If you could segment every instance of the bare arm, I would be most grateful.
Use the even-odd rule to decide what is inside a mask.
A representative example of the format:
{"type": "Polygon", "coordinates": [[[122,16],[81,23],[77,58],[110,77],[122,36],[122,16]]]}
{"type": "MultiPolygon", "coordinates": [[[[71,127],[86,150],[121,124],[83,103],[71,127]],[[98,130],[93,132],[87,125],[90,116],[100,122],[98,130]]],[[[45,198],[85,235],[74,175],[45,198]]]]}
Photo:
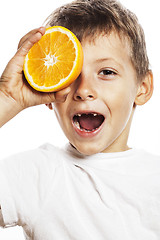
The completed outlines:
{"type": "MultiPolygon", "coordinates": [[[[41,93],[33,89],[27,84],[23,74],[23,69],[24,59],[26,55],[30,49],[42,36],[45,32],[45,28],[40,28],[31,31],[22,38],[19,44],[18,50],[11,60],[10,60],[0,78],[0,127],[1,127],[21,111],[26,108],[37,105],[41,104],[45,104],[49,105],[50,103],[55,101],[58,102],[64,102],[70,90],[69,87],[58,92],[54,93],[41,93]]],[[[0,226],[4,227],[4,223],[1,209],[0,205],[0,226]]]]}
{"type": "Polygon", "coordinates": [[[49,104],[52,102],[57,101],[55,102],[61,101],[59,102],[65,101],[66,95],[70,92],[70,87],[56,93],[40,93],[33,89],[27,84],[23,74],[23,69],[24,59],[26,55],[32,46],[38,41],[39,41],[42,36],[45,32],[45,27],[33,30],[24,36],[21,40],[19,44],[19,48],[18,50],[11,60],[10,60],[0,78],[0,127],[4,125],[8,121],[21,111],[26,108],[32,106],[42,104],[49,104]]]}
{"type": "Polygon", "coordinates": [[[1,208],[0,206],[0,227],[4,227],[5,226],[2,215],[1,208]]]}

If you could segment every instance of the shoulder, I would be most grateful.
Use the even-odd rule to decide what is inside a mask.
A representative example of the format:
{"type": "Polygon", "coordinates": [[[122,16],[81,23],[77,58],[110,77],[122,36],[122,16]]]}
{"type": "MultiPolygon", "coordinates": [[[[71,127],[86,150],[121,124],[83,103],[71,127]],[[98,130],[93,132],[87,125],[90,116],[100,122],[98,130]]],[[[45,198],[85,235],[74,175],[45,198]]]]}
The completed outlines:
{"type": "Polygon", "coordinates": [[[160,172],[160,156],[157,155],[148,151],[144,150],[137,150],[136,153],[134,161],[133,160],[134,166],[135,164],[138,169],[138,171],[140,171],[152,174],[157,174],[155,173],[159,174],[160,172]]]}
{"type": "Polygon", "coordinates": [[[150,152],[146,150],[144,150],[140,149],[142,150],[137,150],[137,156],[138,158],[142,158],[142,156],[144,160],[152,161],[156,161],[159,162],[160,160],[160,156],[150,152]]]}
{"type": "Polygon", "coordinates": [[[29,173],[37,171],[37,172],[45,170],[52,171],[56,168],[60,166],[62,163],[62,156],[61,149],[50,144],[45,144],[41,146],[40,147],[22,152],[15,154],[14,155],[0,161],[0,169],[8,171],[16,171],[14,172],[23,171],[24,171],[24,173],[30,172],[29,173]]]}
{"type": "Polygon", "coordinates": [[[44,145],[40,147],[16,154],[0,161],[0,179],[4,186],[1,186],[1,188],[7,187],[6,184],[8,184],[10,189],[14,189],[16,193],[18,188],[25,196],[27,192],[29,196],[36,194],[38,188],[42,192],[47,192],[47,190],[54,180],[58,169],[60,170],[63,167],[61,153],[60,149],[49,144],[44,145]]]}
{"type": "MultiPolygon", "coordinates": [[[[42,207],[49,195],[55,184],[57,177],[57,171],[59,172],[61,168],[62,164],[61,158],[61,153],[60,149],[49,144],[44,145],[39,147],[38,148],[19,153],[7,158],[0,161],[0,204],[2,208],[3,216],[5,220],[5,225],[9,220],[9,226],[12,222],[17,223],[17,221],[25,221],[38,214],[39,210],[39,207],[42,207]],[[33,214],[31,217],[31,213],[33,214]]],[[[3,226],[1,210],[0,211],[0,226],[3,226]]]]}

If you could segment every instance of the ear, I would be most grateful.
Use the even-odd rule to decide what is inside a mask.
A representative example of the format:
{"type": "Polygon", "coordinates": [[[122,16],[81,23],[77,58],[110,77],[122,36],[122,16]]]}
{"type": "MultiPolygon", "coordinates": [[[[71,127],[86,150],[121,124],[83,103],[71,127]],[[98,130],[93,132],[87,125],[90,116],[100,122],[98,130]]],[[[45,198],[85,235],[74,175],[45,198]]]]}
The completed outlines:
{"type": "Polygon", "coordinates": [[[53,110],[53,106],[52,103],[48,103],[50,104],[44,104],[51,110],[53,110]]]}
{"type": "Polygon", "coordinates": [[[153,76],[152,71],[148,71],[148,72],[140,84],[137,91],[137,95],[135,100],[135,104],[138,105],[142,105],[146,103],[151,97],[153,93],[153,76]]]}

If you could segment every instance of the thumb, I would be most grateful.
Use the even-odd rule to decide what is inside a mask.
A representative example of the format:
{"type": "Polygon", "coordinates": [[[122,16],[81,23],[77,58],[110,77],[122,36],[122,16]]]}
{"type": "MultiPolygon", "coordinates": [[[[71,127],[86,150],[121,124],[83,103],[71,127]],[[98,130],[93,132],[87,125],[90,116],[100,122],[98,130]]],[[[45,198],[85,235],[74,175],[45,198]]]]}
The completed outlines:
{"type": "Polygon", "coordinates": [[[34,44],[39,41],[44,34],[45,32],[45,27],[40,27],[39,29],[26,39],[16,53],[14,57],[15,61],[18,61],[19,65],[23,66],[24,60],[25,57],[34,44]]]}
{"type": "Polygon", "coordinates": [[[34,34],[38,32],[38,31],[42,33],[42,35],[43,35],[45,31],[45,27],[39,27],[41,28],[37,28],[32,30],[25,35],[21,38],[18,45],[18,49],[22,46],[25,41],[34,34]]]}

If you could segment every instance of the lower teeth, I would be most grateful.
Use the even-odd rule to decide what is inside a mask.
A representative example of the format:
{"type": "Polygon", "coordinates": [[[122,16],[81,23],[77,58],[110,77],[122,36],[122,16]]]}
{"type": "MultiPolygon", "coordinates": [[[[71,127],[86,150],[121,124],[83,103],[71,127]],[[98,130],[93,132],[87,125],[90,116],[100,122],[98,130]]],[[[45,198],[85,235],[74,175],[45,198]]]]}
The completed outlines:
{"type": "Polygon", "coordinates": [[[80,127],[80,125],[78,121],[76,121],[75,124],[78,129],[82,131],[89,132],[91,132],[97,129],[99,128],[96,128],[92,130],[88,130],[80,127]]]}
{"type": "Polygon", "coordinates": [[[79,122],[77,122],[79,121],[75,122],[76,127],[79,129],[81,129],[80,126],[79,122]]]}

